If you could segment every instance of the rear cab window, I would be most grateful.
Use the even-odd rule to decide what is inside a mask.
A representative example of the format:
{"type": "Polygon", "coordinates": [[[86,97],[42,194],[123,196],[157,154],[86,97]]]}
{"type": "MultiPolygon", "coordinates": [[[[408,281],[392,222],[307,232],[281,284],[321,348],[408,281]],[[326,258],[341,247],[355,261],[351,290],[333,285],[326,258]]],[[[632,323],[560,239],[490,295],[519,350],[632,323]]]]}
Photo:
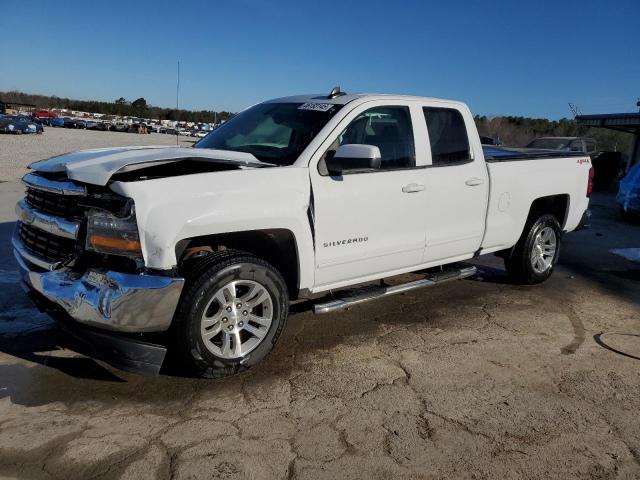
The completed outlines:
{"type": "Polygon", "coordinates": [[[423,112],[427,126],[432,158],[432,165],[436,167],[461,165],[472,161],[470,150],[470,145],[466,125],[461,112],[453,108],[435,107],[423,107],[423,112]]]}

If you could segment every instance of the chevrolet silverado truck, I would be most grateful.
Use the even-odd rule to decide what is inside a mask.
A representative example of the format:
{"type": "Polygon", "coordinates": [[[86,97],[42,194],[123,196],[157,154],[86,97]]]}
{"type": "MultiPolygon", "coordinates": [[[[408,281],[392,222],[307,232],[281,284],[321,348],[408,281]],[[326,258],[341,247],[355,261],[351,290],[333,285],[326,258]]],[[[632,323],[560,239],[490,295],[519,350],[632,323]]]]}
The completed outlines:
{"type": "Polygon", "coordinates": [[[18,221],[12,241],[25,290],[41,309],[55,317],[64,330],[82,341],[76,349],[123,369],[157,373],[166,357],[179,360],[197,375],[216,378],[234,374],[256,364],[270,352],[283,331],[291,302],[305,298],[315,313],[329,313],[365,301],[474,275],[476,267],[459,263],[491,252],[504,258],[509,278],[520,284],[536,284],[549,278],[558,259],[562,235],[586,224],[591,183],[589,156],[581,153],[519,150],[482,146],[470,110],[461,102],[399,95],[345,94],[335,87],[330,94],[287,97],[260,103],[241,112],[189,148],[145,147],[98,149],[69,153],[34,163],[23,179],[27,195],[16,206],[18,221]],[[415,271],[419,279],[390,285],[382,280],[415,271]]]}

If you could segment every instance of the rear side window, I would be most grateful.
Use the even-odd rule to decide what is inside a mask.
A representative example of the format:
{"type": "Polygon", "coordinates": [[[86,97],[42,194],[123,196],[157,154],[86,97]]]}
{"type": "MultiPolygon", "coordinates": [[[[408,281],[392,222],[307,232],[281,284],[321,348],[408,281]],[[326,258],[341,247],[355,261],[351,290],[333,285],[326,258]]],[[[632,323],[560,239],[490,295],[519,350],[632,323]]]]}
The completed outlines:
{"type": "Polygon", "coordinates": [[[432,165],[439,166],[453,165],[467,163],[471,161],[468,138],[465,123],[461,113],[454,109],[429,107],[424,107],[423,111],[427,125],[432,155],[432,165]]]}

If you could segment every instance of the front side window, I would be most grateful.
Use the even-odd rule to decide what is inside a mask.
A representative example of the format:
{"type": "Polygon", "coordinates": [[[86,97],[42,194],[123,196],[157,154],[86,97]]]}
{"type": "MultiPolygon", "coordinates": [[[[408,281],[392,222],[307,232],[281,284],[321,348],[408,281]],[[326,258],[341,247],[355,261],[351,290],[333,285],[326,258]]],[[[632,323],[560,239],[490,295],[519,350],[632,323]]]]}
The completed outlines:
{"type": "Polygon", "coordinates": [[[326,103],[263,103],[245,110],[224,123],[194,145],[195,148],[209,148],[250,153],[263,162],[286,166],[294,163],[298,157],[311,141],[342,106],[326,103]]]}
{"type": "Polygon", "coordinates": [[[465,122],[460,112],[454,109],[433,107],[424,107],[423,111],[427,125],[432,156],[432,165],[439,166],[453,165],[467,163],[471,160],[469,144],[465,122]]]}
{"type": "Polygon", "coordinates": [[[381,154],[381,169],[391,169],[410,168],[416,166],[414,139],[409,108],[405,106],[388,106],[372,108],[361,113],[342,131],[332,146],[329,152],[334,152],[340,146],[350,144],[361,144],[377,146],[381,154]]]}

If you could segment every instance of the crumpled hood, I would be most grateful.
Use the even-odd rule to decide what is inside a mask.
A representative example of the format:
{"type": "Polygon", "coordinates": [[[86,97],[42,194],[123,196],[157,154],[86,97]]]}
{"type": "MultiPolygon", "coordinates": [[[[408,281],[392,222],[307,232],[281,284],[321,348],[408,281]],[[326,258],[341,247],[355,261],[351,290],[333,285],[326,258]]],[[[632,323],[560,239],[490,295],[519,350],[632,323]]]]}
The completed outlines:
{"type": "Polygon", "coordinates": [[[248,153],[200,148],[190,148],[159,146],[141,146],[139,147],[122,147],[84,150],[65,154],[31,164],[30,168],[36,171],[53,173],[66,171],[68,178],[82,182],[103,186],[107,184],[112,175],[124,169],[131,170],[153,163],[165,163],[187,159],[191,159],[248,166],[265,166],[256,157],[248,153]]]}

